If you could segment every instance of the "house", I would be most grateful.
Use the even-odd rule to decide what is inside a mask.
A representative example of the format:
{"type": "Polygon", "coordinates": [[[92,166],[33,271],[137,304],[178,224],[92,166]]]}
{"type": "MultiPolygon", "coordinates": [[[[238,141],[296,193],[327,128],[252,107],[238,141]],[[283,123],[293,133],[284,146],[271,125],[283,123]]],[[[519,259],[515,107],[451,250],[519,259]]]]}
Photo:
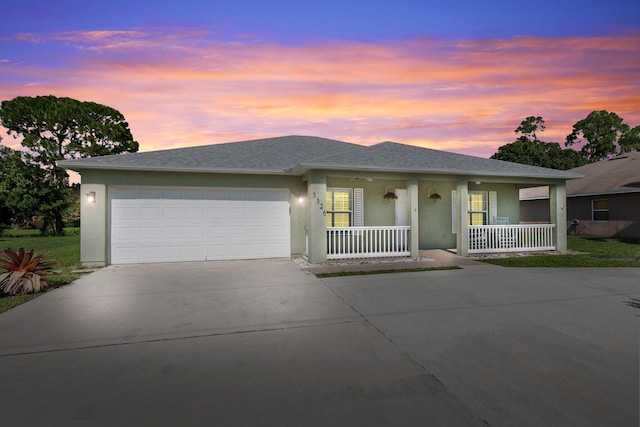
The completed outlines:
{"type": "MultiPolygon", "coordinates": [[[[569,233],[598,237],[615,237],[640,239],[640,152],[631,152],[618,156],[569,170],[584,177],[567,182],[567,229],[569,233]]],[[[538,187],[521,190],[521,222],[548,222],[548,187],[538,187]]]]}
{"type": "Polygon", "coordinates": [[[565,181],[579,176],[572,173],[446,152],[389,142],[368,146],[310,136],[280,137],[194,147],[61,161],[58,165],[81,173],[81,261],[85,266],[127,263],[268,258],[306,255],[312,263],[322,263],[330,259],[393,256],[418,257],[419,249],[454,248],[461,255],[485,251],[566,250],[566,234],[564,229],[565,181]],[[553,190],[549,224],[519,225],[519,188],[548,185],[553,190]],[[499,217],[503,225],[493,225],[499,217]]]}

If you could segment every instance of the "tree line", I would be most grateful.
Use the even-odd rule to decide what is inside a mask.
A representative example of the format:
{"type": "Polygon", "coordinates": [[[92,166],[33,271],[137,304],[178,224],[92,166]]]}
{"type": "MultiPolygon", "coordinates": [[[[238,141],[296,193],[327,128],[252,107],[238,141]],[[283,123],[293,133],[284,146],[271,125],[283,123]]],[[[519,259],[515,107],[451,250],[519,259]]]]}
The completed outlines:
{"type": "Polygon", "coordinates": [[[36,215],[40,216],[44,224],[43,230],[58,235],[63,233],[65,215],[77,202],[79,186],[70,186],[68,173],[57,165],[57,161],[87,157],[138,151],[139,144],[134,139],[124,116],[113,108],[93,102],[84,102],[69,98],[50,96],[20,97],[2,102],[0,106],[0,124],[6,128],[9,135],[20,140],[22,148],[18,151],[0,144],[0,229],[11,224],[24,224],[36,215]]]}
{"type": "Polygon", "coordinates": [[[539,116],[530,116],[524,119],[514,132],[518,135],[514,142],[499,147],[497,152],[490,158],[562,170],[570,169],[601,160],[630,151],[640,150],[640,125],[632,128],[616,113],[603,110],[592,111],[586,118],[575,123],[571,133],[567,135],[564,150],[558,142],[544,142],[538,138],[538,133],[545,130],[545,124],[543,118],[539,116]],[[574,150],[572,146],[581,146],[580,150],[574,150]]]}

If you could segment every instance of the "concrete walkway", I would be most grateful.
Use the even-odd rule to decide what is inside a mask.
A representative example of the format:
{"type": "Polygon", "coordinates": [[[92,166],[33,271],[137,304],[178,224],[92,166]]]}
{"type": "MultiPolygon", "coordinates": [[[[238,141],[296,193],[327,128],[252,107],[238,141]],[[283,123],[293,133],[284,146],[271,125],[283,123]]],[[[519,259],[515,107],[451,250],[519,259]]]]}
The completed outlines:
{"type": "Polygon", "coordinates": [[[269,260],[117,266],[107,267],[0,315],[0,421],[6,426],[143,426],[215,426],[478,426],[486,424],[437,379],[313,276],[289,260],[269,260]]]}
{"type": "Polygon", "coordinates": [[[451,267],[460,267],[478,265],[484,265],[480,262],[469,258],[461,257],[450,251],[439,249],[433,250],[421,250],[419,254],[419,259],[415,260],[404,258],[391,259],[387,258],[373,259],[349,260],[339,260],[331,261],[324,265],[318,266],[311,265],[303,267],[314,274],[345,272],[379,271],[394,270],[451,267]]]}

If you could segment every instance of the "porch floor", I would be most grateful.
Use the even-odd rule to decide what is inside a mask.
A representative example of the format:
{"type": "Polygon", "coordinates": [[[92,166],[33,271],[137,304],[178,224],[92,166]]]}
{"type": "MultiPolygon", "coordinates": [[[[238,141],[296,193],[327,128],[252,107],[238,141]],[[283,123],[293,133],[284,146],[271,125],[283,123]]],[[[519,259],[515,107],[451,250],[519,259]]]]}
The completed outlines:
{"type": "Polygon", "coordinates": [[[473,259],[469,258],[460,257],[448,250],[436,249],[419,251],[419,260],[414,260],[410,258],[384,258],[368,259],[338,260],[330,261],[323,265],[308,265],[300,264],[302,268],[314,274],[346,272],[372,271],[389,270],[397,270],[417,268],[429,268],[440,267],[482,265],[482,263],[473,259]]]}

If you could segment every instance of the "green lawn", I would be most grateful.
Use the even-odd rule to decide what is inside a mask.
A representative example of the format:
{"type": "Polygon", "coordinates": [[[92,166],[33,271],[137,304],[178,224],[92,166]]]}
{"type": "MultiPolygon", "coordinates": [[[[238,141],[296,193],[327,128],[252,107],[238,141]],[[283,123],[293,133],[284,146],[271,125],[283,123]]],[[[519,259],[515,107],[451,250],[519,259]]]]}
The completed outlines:
{"type": "Polygon", "coordinates": [[[593,238],[574,236],[568,236],[568,249],[571,254],[552,254],[520,256],[501,258],[490,258],[482,259],[483,262],[509,267],[640,267],[640,239],[593,238]]]}
{"type": "MultiPolygon", "coordinates": [[[[55,274],[47,276],[46,280],[52,283],[51,289],[71,282],[80,276],[72,272],[80,267],[80,238],[78,229],[66,229],[66,236],[43,236],[36,230],[7,230],[0,239],[0,250],[11,248],[16,250],[22,247],[26,250],[35,249],[36,254],[44,252],[48,253],[50,257],[56,261],[55,274]]],[[[23,303],[40,295],[40,294],[13,296],[0,296],[0,313],[23,303]]]]}

